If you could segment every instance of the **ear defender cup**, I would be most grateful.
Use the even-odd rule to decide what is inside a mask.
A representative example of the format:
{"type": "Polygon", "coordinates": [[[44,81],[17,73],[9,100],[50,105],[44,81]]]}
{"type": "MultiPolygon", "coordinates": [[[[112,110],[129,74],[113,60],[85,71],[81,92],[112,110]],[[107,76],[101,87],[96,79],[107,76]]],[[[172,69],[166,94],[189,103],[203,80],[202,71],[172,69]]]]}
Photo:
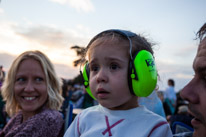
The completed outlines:
{"type": "Polygon", "coordinates": [[[83,72],[80,72],[82,76],[85,88],[87,92],[92,98],[96,100],[97,99],[93,96],[89,86],[89,67],[88,63],[86,63],[83,68],[83,72]]]}
{"type": "Polygon", "coordinates": [[[133,91],[133,94],[140,97],[146,97],[150,95],[152,93],[156,86],[157,82],[157,72],[155,64],[153,57],[151,53],[145,50],[141,50],[141,51],[137,53],[138,54],[134,57],[133,61],[130,62],[130,66],[128,80],[130,91],[133,91]]]}

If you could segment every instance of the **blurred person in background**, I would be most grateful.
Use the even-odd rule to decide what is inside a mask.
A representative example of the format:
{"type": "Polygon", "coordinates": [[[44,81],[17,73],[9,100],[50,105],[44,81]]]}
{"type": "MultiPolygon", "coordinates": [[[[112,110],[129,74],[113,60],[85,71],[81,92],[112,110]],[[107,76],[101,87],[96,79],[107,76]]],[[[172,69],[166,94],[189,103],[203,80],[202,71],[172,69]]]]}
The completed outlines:
{"type": "Polygon", "coordinates": [[[1,88],[1,87],[5,78],[5,71],[3,70],[3,66],[1,64],[0,69],[0,90],[1,88]]]}
{"type": "Polygon", "coordinates": [[[170,109],[171,114],[174,114],[175,112],[176,105],[176,101],[177,97],[176,99],[176,93],[174,88],[175,86],[175,81],[172,79],[168,79],[168,86],[166,90],[165,91],[165,101],[168,105],[170,109]]]}
{"type": "Polygon", "coordinates": [[[138,103],[141,105],[143,105],[149,110],[165,118],[166,118],[166,117],[162,101],[160,99],[157,94],[157,91],[155,90],[147,97],[141,97],[138,99],[138,103]]]}

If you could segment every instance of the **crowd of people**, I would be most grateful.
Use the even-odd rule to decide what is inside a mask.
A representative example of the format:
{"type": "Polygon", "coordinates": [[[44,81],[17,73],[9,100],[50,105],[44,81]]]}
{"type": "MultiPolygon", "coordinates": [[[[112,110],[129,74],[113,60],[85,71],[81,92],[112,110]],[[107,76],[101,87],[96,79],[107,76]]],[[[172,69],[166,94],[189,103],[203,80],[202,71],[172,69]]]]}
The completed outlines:
{"type": "Polygon", "coordinates": [[[153,45],[144,37],[130,31],[113,29],[104,31],[96,35],[89,43],[86,48],[85,58],[88,57],[88,61],[84,66],[81,75],[83,80],[82,84],[73,82],[72,80],[60,79],[57,75],[53,66],[49,58],[43,53],[39,51],[27,51],[19,55],[13,62],[9,70],[5,73],[2,66],[0,66],[0,137],[19,137],[23,136],[36,137],[47,136],[52,137],[109,136],[123,136],[158,137],[205,137],[206,135],[206,88],[205,83],[206,73],[206,22],[198,31],[197,35],[200,40],[196,56],[193,63],[193,67],[195,74],[193,79],[179,92],[175,91],[175,79],[168,79],[168,87],[163,91],[159,91],[156,86],[158,76],[153,55],[154,53],[152,49],[153,45]],[[69,104],[72,104],[74,108],[82,109],[81,113],[74,116],[72,124],[65,130],[64,127],[69,104]]]}

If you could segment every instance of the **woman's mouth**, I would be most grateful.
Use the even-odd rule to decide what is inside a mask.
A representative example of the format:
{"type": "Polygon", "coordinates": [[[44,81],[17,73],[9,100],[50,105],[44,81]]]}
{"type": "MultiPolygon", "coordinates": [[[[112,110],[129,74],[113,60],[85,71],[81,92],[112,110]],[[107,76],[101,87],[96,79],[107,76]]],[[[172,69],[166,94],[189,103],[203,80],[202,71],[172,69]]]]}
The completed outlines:
{"type": "Polygon", "coordinates": [[[38,97],[35,96],[31,97],[27,97],[26,96],[22,97],[22,98],[27,101],[32,101],[36,99],[38,97]]]}

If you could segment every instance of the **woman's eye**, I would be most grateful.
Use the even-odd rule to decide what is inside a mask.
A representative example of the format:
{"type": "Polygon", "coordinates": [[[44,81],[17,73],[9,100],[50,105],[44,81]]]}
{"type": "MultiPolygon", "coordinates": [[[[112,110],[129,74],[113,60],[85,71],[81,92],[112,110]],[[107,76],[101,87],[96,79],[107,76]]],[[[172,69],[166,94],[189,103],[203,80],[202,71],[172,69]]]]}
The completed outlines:
{"type": "Polygon", "coordinates": [[[18,82],[22,82],[26,80],[27,79],[20,77],[22,78],[17,78],[16,82],[17,81],[18,82]]]}
{"type": "Polygon", "coordinates": [[[36,81],[41,82],[39,81],[43,81],[43,78],[38,77],[37,76],[36,81]]]}

